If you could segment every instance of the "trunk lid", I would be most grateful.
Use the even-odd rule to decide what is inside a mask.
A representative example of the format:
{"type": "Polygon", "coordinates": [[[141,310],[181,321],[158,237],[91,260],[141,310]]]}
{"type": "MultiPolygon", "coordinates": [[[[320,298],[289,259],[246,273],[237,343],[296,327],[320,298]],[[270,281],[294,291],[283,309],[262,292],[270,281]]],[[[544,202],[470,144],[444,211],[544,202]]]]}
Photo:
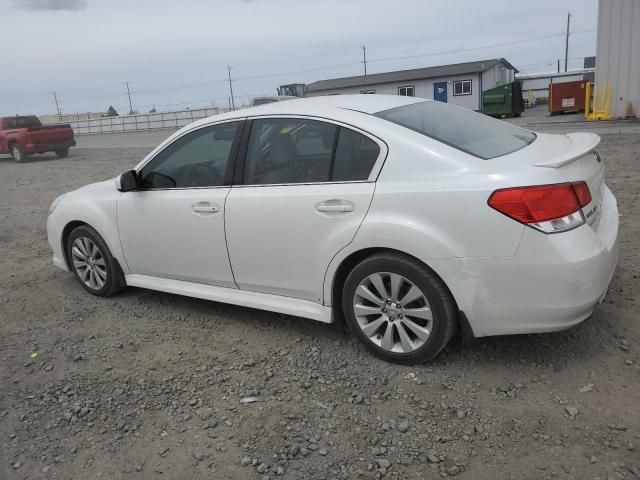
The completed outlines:
{"type": "Polygon", "coordinates": [[[594,230],[598,230],[602,203],[602,193],[604,182],[604,165],[601,158],[594,150],[600,142],[600,137],[592,133],[570,133],[565,135],[545,134],[538,134],[538,139],[530,146],[535,148],[535,144],[539,142],[540,153],[546,153],[546,158],[534,161],[533,165],[537,167],[556,169],[566,180],[572,182],[585,181],[589,187],[592,198],[592,202],[582,209],[587,223],[594,230]]]}

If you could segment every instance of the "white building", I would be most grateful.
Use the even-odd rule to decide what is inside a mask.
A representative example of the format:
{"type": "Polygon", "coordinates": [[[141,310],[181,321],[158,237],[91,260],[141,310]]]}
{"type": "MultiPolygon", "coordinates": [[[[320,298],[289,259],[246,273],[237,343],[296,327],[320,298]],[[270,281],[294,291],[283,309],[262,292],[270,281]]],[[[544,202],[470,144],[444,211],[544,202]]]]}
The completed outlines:
{"type": "Polygon", "coordinates": [[[598,14],[597,59],[595,81],[600,86],[607,82],[612,86],[611,107],[610,112],[616,117],[640,117],[640,0],[599,0],[598,14]]]}
{"type": "Polygon", "coordinates": [[[521,81],[523,98],[528,98],[529,94],[536,99],[547,99],[549,96],[549,85],[552,83],[559,83],[584,80],[594,73],[594,69],[584,69],[565,72],[534,74],[517,74],[515,79],[521,81]]]}
{"type": "Polygon", "coordinates": [[[399,71],[317,81],[306,86],[305,96],[335,95],[342,94],[387,94],[412,96],[443,101],[474,110],[482,110],[482,92],[500,85],[512,82],[518,70],[503,58],[399,71]]]}

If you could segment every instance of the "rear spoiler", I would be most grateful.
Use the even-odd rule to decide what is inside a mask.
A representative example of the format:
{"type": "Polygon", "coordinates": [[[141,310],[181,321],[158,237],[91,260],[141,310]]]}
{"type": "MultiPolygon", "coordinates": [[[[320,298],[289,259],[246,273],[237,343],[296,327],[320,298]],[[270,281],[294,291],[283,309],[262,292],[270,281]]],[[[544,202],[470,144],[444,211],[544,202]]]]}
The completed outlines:
{"type": "Polygon", "coordinates": [[[549,161],[542,161],[534,164],[534,166],[553,168],[558,168],[569,164],[592,151],[598,146],[601,140],[599,135],[592,133],[581,132],[579,133],[569,133],[565,135],[570,140],[571,145],[567,152],[561,154],[549,161]]]}

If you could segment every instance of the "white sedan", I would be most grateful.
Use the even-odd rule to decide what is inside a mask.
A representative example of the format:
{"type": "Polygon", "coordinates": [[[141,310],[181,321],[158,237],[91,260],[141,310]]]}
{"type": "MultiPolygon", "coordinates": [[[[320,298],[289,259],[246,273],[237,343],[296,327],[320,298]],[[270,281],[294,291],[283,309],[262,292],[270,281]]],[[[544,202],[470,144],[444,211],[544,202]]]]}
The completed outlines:
{"type": "Polygon", "coordinates": [[[273,311],[328,322],[343,319],[368,349],[387,359],[410,362],[431,359],[441,351],[457,329],[475,337],[553,331],[571,327],[586,319],[605,295],[617,262],[618,211],[615,198],[603,181],[604,165],[596,149],[600,137],[589,133],[559,135],[534,133],[471,111],[438,102],[400,96],[356,95],[294,100],[226,113],[195,122],[170,136],[135,167],[115,179],[92,184],[57,198],[51,205],[47,228],[55,265],[74,274],[88,293],[109,297],[128,285],[273,311]]]}

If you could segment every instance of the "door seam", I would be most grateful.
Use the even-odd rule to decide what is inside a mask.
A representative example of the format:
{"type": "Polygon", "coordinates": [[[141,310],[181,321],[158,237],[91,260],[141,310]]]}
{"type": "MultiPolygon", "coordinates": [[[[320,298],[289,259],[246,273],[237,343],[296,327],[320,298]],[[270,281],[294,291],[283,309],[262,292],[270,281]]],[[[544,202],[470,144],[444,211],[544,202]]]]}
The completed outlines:
{"type": "Polygon", "coordinates": [[[241,289],[240,288],[237,282],[233,268],[233,265],[231,261],[230,252],[228,244],[227,225],[227,200],[234,186],[230,186],[227,194],[224,199],[223,208],[224,209],[223,214],[223,225],[225,242],[225,246],[227,254],[227,258],[234,283],[237,289],[241,289]]]}

